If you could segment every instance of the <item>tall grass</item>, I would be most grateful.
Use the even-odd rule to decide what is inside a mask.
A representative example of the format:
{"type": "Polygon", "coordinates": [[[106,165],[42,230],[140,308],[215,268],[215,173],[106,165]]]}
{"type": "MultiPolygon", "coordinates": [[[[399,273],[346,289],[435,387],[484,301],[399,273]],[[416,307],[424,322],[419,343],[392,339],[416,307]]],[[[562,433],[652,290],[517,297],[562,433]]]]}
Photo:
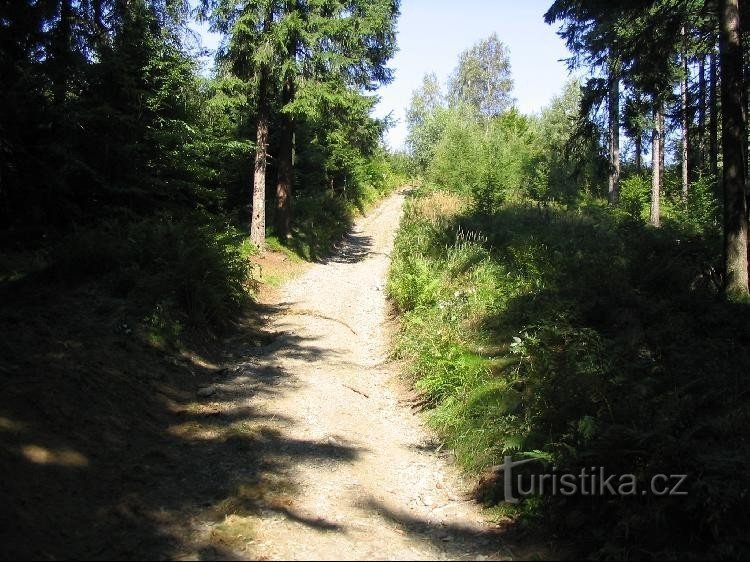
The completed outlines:
{"type": "Polygon", "coordinates": [[[685,218],[701,209],[711,217],[712,201],[699,186],[686,211],[672,209],[662,229],[650,229],[643,219],[633,185],[625,184],[624,195],[635,214],[611,209],[593,199],[571,209],[558,204],[506,203],[486,214],[454,194],[424,192],[408,203],[395,248],[387,290],[403,317],[395,353],[407,359],[414,383],[432,405],[430,421],[466,469],[476,472],[502,461],[504,455],[541,457],[561,472],[579,473],[582,467],[600,466],[619,474],[634,474],[643,485],[656,473],[687,474],[687,497],[631,498],[550,497],[526,499],[518,515],[522,519],[542,516],[560,532],[577,538],[583,555],[614,558],[695,556],[738,557],[750,555],[744,532],[750,522],[750,479],[742,465],[750,455],[747,398],[750,394],[750,307],[720,301],[714,273],[722,245],[712,222],[685,218]]]}

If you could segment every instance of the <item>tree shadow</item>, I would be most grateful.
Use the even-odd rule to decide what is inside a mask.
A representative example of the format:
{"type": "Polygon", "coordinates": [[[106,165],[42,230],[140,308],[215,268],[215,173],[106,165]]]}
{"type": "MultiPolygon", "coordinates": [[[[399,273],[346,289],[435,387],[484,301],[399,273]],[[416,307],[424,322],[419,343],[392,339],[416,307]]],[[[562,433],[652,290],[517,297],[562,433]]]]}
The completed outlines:
{"type": "MultiPolygon", "coordinates": [[[[292,467],[305,462],[337,463],[354,461],[361,451],[345,444],[286,438],[277,430],[292,421],[282,416],[267,414],[252,404],[258,396],[271,395],[296,384],[288,372],[266,364],[244,351],[254,348],[237,337],[233,358],[222,357],[219,344],[213,353],[196,351],[197,347],[170,351],[151,347],[136,334],[121,331],[122,324],[137,325],[124,303],[87,286],[56,295],[56,300],[27,301],[23,306],[6,302],[0,308],[0,463],[0,555],[4,558],[160,559],[182,557],[235,559],[242,546],[231,530],[243,518],[271,511],[317,529],[337,531],[335,524],[298,514],[289,506],[297,488],[292,467]]],[[[312,362],[327,354],[299,335],[286,334],[283,339],[284,352],[312,362]]],[[[278,334],[266,334],[260,343],[277,341],[278,334]]]]}
{"type": "Polygon", "coordinates": [[[351,264],[363,261],[370,253],[372,249],[373,243],[372,237],[366,235],[349,232],[343,238],[341,242],[337,247],[336,252],[328,259],[321,263],[326,263],[330,262],[337,263],[346,263],[351,264]]]}
{"type": "Polygon", "coordinates": [[[506,533],[499,527],[482,528],[474,526],[426,520],[404,509],[394,508],[371,497],[363,503],[363,507],[375,513],[383,519],[398,526],[401,530],[423,543],[431,545],[441,551],[441,555],[453,560],[462,559],[474,559],[478,556],[483,556],[489,559],[506,559],[516,557],[514,553],[504,539],[506,533]]]}

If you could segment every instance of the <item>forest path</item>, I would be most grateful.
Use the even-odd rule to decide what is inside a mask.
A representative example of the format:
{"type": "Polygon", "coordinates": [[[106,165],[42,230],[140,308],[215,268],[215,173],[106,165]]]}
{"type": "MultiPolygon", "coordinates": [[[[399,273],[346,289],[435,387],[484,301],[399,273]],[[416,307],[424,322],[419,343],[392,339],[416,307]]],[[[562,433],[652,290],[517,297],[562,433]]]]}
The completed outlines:
{"type": "Polygon", "coordinates": [[[245,535],[239,519],[230,517],[218,529],[227,540],[222,554],[263,559],[508,559],[512,552],[502,543],[497,526],[486,523],[478,506],[469,499],[456,469],[436,451],[436,444],[409,407],[401,404],[396,370],[388,361],[388,322],[384,285],[391,251],[405,196],[402,191],[388,198],[368,216],[361,218],[332,259],[315,265],[282,288],[281,302],[269,303],[276,311],[268,316],[276,340],[256,350],[239,377],[222,387],[250,384],[255,389],[245,405],[236,402],[235,407],[251,407],[263,424],[254,428],[260,442],[267,489],[248,492],[262,497],[262,506],[252,515],[252,531],[245,535]]]}

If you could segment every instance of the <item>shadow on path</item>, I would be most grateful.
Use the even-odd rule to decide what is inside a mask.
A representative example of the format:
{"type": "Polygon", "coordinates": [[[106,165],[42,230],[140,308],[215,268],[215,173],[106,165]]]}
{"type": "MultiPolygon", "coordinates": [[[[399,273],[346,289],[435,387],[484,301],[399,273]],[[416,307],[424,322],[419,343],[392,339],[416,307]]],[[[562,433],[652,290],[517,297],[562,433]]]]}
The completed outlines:
{"type": "MultiPolygon", "coordinates": [[[[252,405],[255,398],[295,388],[295,378],[279,367],[266,364],[240,347],[223,368],[201,359],[199,353],[190,349],[168,353],[148,346],[134,335],[117,331],[122,319],[109,312],[123,305],[117,299],[90,293],[60,295],[55,302],[29,303],[21,309],[5,302],[0,308],[0,335],[5,353],[0,357],[0,546],[1,558],[161,559],[178,557],[231,558],[234,547],[223,530],[228,518],[271,511],[316,528],[334,531],[339,527],[324,520],[307,519],[286,505],[295,492],[294,466],[298,464],[351,462],[362,452],[351,446],[283,437],[277,428],[293,422],[282,416],[270,416],[252,405]],[[200,397],[198,390],[211,387],[209,395],[200,397]]],[[[286,335],[283,342],[284,352],[311,361],[326,359],[328,352],[298,335],[286,335]]],[[[256,334],[263,341],[275,342],[276,334],[256,334]]],[[[248,333],[234,343],[247,342],[248,333]]],[[[275,314],[273,307],[263,313],[275,314]]]]}
{"type": "Polygon", "coordinates": [[[443,552],[451,559],[459,559],[469,557],[474,559],[479,555],[494,559],[499,558],[505,558],[511,555],[510,551],[504,544],[502,537],[503,533],[500,529],[480,529],[451,523],[431,522],[417,516],[405,510],[395,509],[374,498],[370,498],[364,503],[364,507],[379,515],[382,519],[395,524],[403,531],[421,542],[432,545],[443,552]]]}
{"type": "Polygon", "coordinates": [[[357,263],[363,261],[371,252],[373,245],[372,237],[362,234],[353,232],[349,232],[344,237],[342,241],[336,248],[334,255],[326,259],[319,260],[322,263],[357,263]]]}

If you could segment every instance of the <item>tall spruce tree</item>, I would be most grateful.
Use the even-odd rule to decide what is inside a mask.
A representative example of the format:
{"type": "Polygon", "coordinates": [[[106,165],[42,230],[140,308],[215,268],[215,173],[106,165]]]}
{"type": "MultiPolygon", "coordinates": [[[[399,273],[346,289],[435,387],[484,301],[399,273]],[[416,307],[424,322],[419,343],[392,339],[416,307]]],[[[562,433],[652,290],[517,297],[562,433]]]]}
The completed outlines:
{"type": "Polygon", "coordinates": [[[311,106],[322,101],[329,104],[342,103],[347,97],[339,95],[343,88],[370,90],[391,80],[392,72],[386,65],[395,51],[395,24],[398,13],[398,2],[393,0],[357,1],[336,0],[323,3],[303,2],[296,0],[265,0],[251,1],[229,0],[205,1],[202,8],[204,15],[211,21],[213,29],[226,34],[226,42],[222,54],[238,76],[252,83],[257,100],[256,104],[258,125],[253,193],[251,236],[253,243],[262,249],[265,243],[265,194],[271,100],[280,96],[280,148],[277,160],[279,173],[276,190],[277,197],[275,225],[279,236],[285,238],[291,229],[291,217],[295,115],[318,111],[311,106]]]}
{"type": "Polygon", "coordinates": [[[747,201],[745,191],[746,160],[744,151],[747,141],[745,129],[745,110],[743,106],[744,85],[743,80],[743,57],[740,22],[740,13],[738,0],[721,0],[719,4],[720,20],[720,58],[721,80],[722,132],[722,147],[724,202],[724,251],[726,292],[733,296],[744,296],[748,294],[748,230],[747,201]]]}
{"type": "MultiPolygon", "coordinates": [[[[608,45],[615,45],[622,65],[622,73],[642,91],[655,99],[661,114],[661,102],[676,82],[676,59],[682,49],[681,29],[708,29],[708,34],[720,29],[720,59],[717,73],[711,60],[711,91],[715,86],[717,77],[721,85],[722,148],[724,207],[724,271],[726,295],[748,295],[748,244],[747,203],[745,193],[745,161],[747,140],[743,104],[746,83],[743,74],[743,50],[739,0],[691,0],[684,2],[665,0],[605,2],[601,0],[556,0],[545,15],[547,23],[563,22],[561,34],[578,57],[595,64],[604,60],[608,45]],[[601,42],[603,28],[614,41],[601,42]]],[[[713,148],[717,119],[712,112],[711,138],[713,148]]],[[[660,154],[655,154],[657,161],[651,165],[659,166],[660,154]]],[[[711,160],[713,169],[717,158],[712,154],[711,160]]],[[[717,104],[711,103],[711,111],[716,111],[717,104]]]]}
{"type": "Polygon", "coordinates": [[[318,90],[326,92],[326,103],[335,106],[346,102],[347,96],[339,94],[348,88],[357,91],[371,91],[392,80],[392,71],[386,66],[396,49],[395,25],[399,12],[399,2],[392,0],[366,0],[329,2],[322,6],[304,3],[297,0],[288,0],[286,5],[287,23],[282,40],[286,47],[282,71],[281,139],[278,157],[279,176],[277,185],[276,226],[277,234],[283,238],[290,234],[293,177],[294,129],[294,117],[304,118],[309,108],[310,97],[320,99],[318,90]],[[300,88],[304,88],[307,99],[295,104],[300,88]]]}

